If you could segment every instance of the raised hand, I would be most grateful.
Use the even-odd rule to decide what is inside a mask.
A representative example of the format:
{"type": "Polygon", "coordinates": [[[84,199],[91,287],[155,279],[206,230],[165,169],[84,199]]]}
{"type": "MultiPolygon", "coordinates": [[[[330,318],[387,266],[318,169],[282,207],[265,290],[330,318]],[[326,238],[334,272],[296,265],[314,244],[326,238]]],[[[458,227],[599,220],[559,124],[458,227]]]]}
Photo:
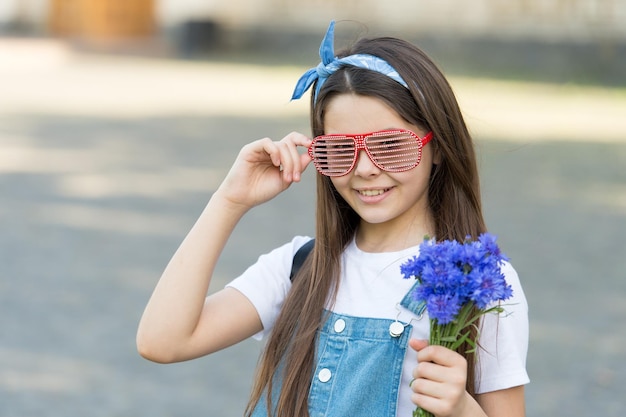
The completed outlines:
{"type": "Polygon", "coordinates": [[[249,208],[268,201],[286,189],[294,182],[300,181],[302,173],[311,161],[307,153],[298,153],[298,147],[307,148],[312,141],[303,134],[292,132],[279,141],[274,141],[269,138],[260,139],[243,147],[225,179],[218,189],[221,195],[232,203],[249,208]]]}

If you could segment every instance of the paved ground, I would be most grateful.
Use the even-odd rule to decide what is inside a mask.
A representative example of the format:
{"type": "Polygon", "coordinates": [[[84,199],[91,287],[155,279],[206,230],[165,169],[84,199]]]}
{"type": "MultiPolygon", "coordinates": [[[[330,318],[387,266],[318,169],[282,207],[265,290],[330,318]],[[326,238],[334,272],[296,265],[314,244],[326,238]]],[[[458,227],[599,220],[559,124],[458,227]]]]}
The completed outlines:
{"type": "MultiPolygon", "coordinates": [[[[244,407],[260,345],[252,341],[195,362],[164,366],[150,363],[137,356],[133,342],[138,318],[161,271],[243,143],[264,136],[276,137],[295,129],[307,131],[306,104],[286,101],[300,69],[118,58],[78,55],[58,43],[0,40],[0,394],[1,417],[59,416],[104,417],[240,416],[244,407]]],[[[528,366],[533,383],[527,388],[528,416],[623,416],[626,412],[623,390],[626,385],[626,252],[623,239],[626,233],[626,96],[624,91],[454,78],[452,82],[479,142],[486,215],[490,226],[519,270],[531,306],[531,342],[528,366]]],[[[312,174],[304,182],[247,217],[229,244],[215,280],[218,289],[259,255],[297,233],[312,233],[312,174]]]]}

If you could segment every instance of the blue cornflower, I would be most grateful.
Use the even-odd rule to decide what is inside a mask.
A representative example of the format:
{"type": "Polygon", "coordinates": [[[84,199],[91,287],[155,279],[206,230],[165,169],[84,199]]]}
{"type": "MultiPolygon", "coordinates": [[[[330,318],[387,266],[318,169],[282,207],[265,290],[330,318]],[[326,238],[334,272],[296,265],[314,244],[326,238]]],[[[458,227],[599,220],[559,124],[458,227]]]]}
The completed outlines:
{"type": "Polygon", "coordinates": [[[431,319],[435,319],[439,323],[443,324],[451,322],[455,319],[461,307],[461,305],[457,296],[453,294],[438,294],[428,298],[426,306],[431,319]]]}
{"type": "Polygon", "coordinates": [[[453,240],[438,242],[432,239],[425,240],[420,246],[420,255],[407,260],[400,268],[404,278],[416,278],[420,283],[413,295],[417,300],[425,303],[430,316],[441,324],[449,323],[454,319],[462,306],[471,303],[482,310],[495,303],[510,298],[513,290],[507,284],[500,269],[501,264],[508,259],[497,245],[495,236],[486,233],[480,235],[478,240],[473,241],[468,237],[463,243],[453,240]]]}

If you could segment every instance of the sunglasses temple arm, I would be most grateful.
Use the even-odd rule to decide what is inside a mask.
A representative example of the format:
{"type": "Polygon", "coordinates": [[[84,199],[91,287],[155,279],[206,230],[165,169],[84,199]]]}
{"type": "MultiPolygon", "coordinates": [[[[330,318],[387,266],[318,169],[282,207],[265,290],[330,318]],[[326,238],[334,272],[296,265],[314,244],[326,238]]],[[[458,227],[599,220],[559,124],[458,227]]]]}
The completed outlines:
{"type": "Polygon", "coordinates": [[[431,132],[428,132],[421,140],[422,146],[426,145],[426,144],[432,140],[433,136],[432,130],[431,132]]]}

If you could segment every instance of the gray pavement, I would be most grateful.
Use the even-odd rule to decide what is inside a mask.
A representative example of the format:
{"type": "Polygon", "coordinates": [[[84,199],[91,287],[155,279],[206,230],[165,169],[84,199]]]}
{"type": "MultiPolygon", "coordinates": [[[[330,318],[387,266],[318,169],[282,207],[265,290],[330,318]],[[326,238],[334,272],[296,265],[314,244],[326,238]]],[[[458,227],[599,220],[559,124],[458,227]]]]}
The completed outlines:
{"type": "MultiPolygon", "coordinates": [[[[242,415],[260,345],[252,340],[209,357],[182,364],[156,365],[139,358],[133,345],[137,322],[160,273],[244,143],[263,136],[278,137],[294,129],[307,132],[306,103],[286,103],[300,68],[264,68],[241,65],[178,62],[78,55],[54,42],[0,42],[0,395],[0,417],[60,416],[131,417],[213,416],[230,417],[242,415]]],[[[519,271],[531,308],[531,334],[528,367],[532,382],[527,388],[527,416],[623,416],[626,412],[626,282],[623,278],[626,267],[626,131],[623,118],[626,96],[623,91],[510,83],[471,79],[452,79],[478,139],[486,220],[519,271]]],[[[220,288],[261,254],[297,234],[313,233],[313,174],[308,172],[303,183],[249,214],[235,233],[223,256],[213,288],[220,288]]]]}

